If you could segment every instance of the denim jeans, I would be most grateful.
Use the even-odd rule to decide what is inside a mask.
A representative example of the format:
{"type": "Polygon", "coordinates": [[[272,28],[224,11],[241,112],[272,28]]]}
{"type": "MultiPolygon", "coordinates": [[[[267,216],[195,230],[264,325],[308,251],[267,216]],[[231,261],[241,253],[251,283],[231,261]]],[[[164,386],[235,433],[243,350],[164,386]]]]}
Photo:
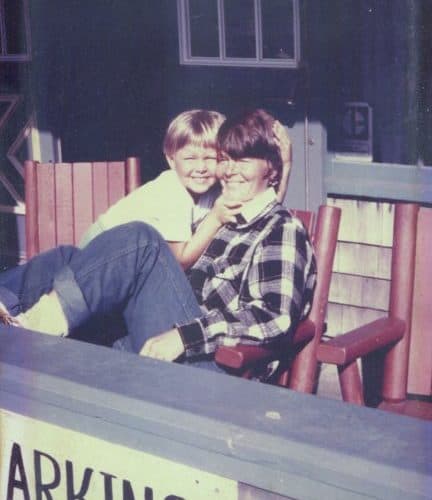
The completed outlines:
{"type": "MultiPolygon", "coordinates": [[[[176,324],[186,323],[203,315],[192,289],[183,271],[165,241],[153,227],[139,222],[132,222],[106,231],[94,239],[83,249],[72,247],[59,247],[34,258],[26,264],[0,274],[0,285],[17,296],[18,308],[25,311],[44,293],[54,289],[58,296],[70,328],[76,328],[95,315],[117,312],[123,315],[129,337],[118,344],[118,348],[138,353],[147,339],[169,330],[176,324]]],[[[211,360],[196,361],[199,366],[220,371],[211,360]]],[[[6,290],[0,288],[0,300],[5,297],[6,290]]]]}
{"type": "Polygon", "coordinates": [[[50,292],[53,288],[53,284],[56,273],[69,263],[75,252],[75,248],[71,246],[61,246],[33,257],[28,263],[12,268],[0,273],[0,299],[14,316],[27,310],[45,293],[50,292]]]}

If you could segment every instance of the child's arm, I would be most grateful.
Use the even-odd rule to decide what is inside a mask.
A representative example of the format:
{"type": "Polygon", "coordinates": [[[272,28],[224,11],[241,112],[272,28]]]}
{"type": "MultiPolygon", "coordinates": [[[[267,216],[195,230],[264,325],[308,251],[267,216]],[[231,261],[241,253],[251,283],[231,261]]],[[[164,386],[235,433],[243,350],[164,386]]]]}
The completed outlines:
{"type": "Polygon", "coordinates": [[[227,222],[235,222],[235,215],[239,213],[242,205],[238,202],[229,202],[221,195],[215,202],[214,206],[211,210],[199,225],[197,229],[188,242],[168,242],[169,245],[176,258],[185,270],[194,264],[205,250],[219,229],[227,222]]]}
{"type": "Polygon", "coordinates": [[[282,172],[277,194],[277,198],[278,202],[282,203],[285,196],[292,164],[292,146],[290,138],[284,126],[277,120],[274,121],[273,128],[276,143],[279,147],[283,164],[282,172]]]}

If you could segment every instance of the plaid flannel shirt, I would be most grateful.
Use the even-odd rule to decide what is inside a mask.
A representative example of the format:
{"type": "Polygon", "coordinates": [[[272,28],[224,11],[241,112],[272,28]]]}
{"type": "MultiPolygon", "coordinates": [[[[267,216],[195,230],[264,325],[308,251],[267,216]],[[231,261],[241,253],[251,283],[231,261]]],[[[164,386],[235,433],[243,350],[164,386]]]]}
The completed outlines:
{"type": "Polygon", "coordinates": [[[273,190],[266,190],[254,204],[247,217],[235,224],[227,224],[221,228],[207,249],[187,274],[201,308],[202,316],[187,324],[177,325],[185,347],[186,356],[190,357],[214,352],[218,345],[255,344],[264,344],[283,334],[289,334],[294,331],[298,323],[309,312],[316,278],[316,264],[307,232],[302,223],[276,201],[273,190]]]}

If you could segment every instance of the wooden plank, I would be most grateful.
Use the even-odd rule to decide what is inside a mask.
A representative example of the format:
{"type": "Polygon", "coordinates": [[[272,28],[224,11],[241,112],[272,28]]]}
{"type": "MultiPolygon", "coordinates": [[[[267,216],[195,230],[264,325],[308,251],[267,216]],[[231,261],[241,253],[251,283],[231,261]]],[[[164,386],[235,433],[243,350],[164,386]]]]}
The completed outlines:
{"type": "Polygon", "coordinates": [[[25,162],[25,224],[26,256],[27,260],[39,252],[38,216],[37,206],[38,202],[37,185],[37,165],[35,162],[29,160],[25,162]]]}
{"type": "Polygon", "coordinates": [[[108,167],[107,162],[94,162],[92,170],[93,180],[93,219],[96,220],[100,215],[106,211],[109,206],[108,189],[108,173],[107,171],[108,167]]]}
{"type": "Polygon", "coordinates": [[[57,164],[55,168],[55,204],[56,226],[57,230],[56,239],[56,244],[74,244],[73,204],[72,181],[72,168],[71,164],[63,163],[61,164],[57,164]]]}
{"type": "Polygon", "coordinates": [[[89,228],[93,221],[93,203],[92,196],[93,192],[92,179],[92,168],[91,163],[73,163],[73,173],[72,177],[73,181],[73,196],[74,218],[74,244],[78,244],[85,231],[89,228]]]}
{"type": "Polygon", "coordinates": [[[346,161],[340,160],[328,155],[328,160],[324,165],[324,192],[342,196],[363,197],[382,199],[408,201],[429,204],[432,199],[432,170],[429,166],[389,164],[372,162],[365,165],[364,162],[346,161]]]}
{"type": "Polygon", "coordinates": [[[339,206],[342,210],[342,217],[329,297],[328,326],[329,331],[341,333],[378,318],[388,311],[388,307],[391,267],[391,253],[394,207],[391,203],[338,198],[334,197],[328,200],[329,204],[339,206]]]}
{"type": "Polygon", "coordinates": [[[341,208],[342,212],[341,223],[339,231],[339,241],[356,242],[365,244],[385,246],[392,246],[393,205],[388,203],[336,198],[329,198],[328,203],[341,208]]]}
{"type": "Polygon", "coordinates": [[[308,232],[308,234],[312,235],[313,233],[314,226],[315,222],[315,213],[311,211],[307,211],[294,209],[290,209],[291,213],[301,220],[308,232]]]}
{"type": "Polygon", "coordinates": [[[431,282],[432,272],[432,208],[421,207],[419,211],[417,233],[416,260],[411,331],[408,379],[408,392],[423,395],[432,395],[432,388],[432,290],[431,282]]]}
{"type": "Polygon", "coordinates": [[[56,246],[55,201],[55,185],[53,164],[39,164],[37,167],[37,187],[38,221],[39,243],[39,253],[56,246]]]}
{"type": "MultiPolygon", "coordinates": [[[[25,331],[1,326],[0,331],[0,366],[2,377],[0,388],[0,406],[6,410],[35,418],[43,422],[123,446],[228,478],[287,497],[298,498],[328,498],[345,500],[363,497],[389,499],[427,499],[432,489],[432,444],[430,423],[261,384],[202,370],[198,376],[195,368],[157,361],[78,342],[25,331]]],[[[150,481],[152,471],[147,470],[145,479],[150,481]]],[[[81,479],[84,469],[79,467],[81,479]]]]}
{"type": "Polygon", "coordinates": [[[327,333],[332,336],[342,334],[353,329],[385,316],[387,312],[380,311],[375,309],[354,307],[354,306],[333,303],[329,303],[327,313],[327,333]]]}
{"type": "Polygon", "coordinates": [[[109,204],[112,205],[121,198],[125,196],[125,187],[126,183],[125,176],[125,168],[123,162],[108,162],[108,194],[109,204]]]}
{"type": "Polygon", "coordinates": [[[382,228],[383,232],[382,239],[382,244],[392,248],[393,244],[393,228],[395,205],[392,203],[382,203],[383,212],[382,213],[382,217],[383,223],[382,228]]]}
{"type": "Polygon", "coordinates": [[[390,279],[391,269],[391,248],[379,246],[365,245],[360,243],[344,242],[338,242],[336,252],[333,270],[334,272],[386,279],[390,279]]]}
{"type": "Polygon", "coordinates": [[[387,311],[388,309],[390,282],[387,280],[337,273],[333,273],[329,296],[329,301],[337,303],[387,311]]]}

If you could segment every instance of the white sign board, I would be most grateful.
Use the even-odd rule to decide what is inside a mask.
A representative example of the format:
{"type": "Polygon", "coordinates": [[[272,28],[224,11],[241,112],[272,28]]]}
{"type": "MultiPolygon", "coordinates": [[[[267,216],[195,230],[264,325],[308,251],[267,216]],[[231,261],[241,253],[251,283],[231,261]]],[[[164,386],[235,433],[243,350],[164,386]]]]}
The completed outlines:
{"type": "Polygon", "coordinates": [[[0,434],[1,438],[0,459],[0,498],[11,500],[30,500],[43,498],[84,500],[188,500],[237,499],[237,482],[136,450],[38,420],[0,409],[0,434]]]}

